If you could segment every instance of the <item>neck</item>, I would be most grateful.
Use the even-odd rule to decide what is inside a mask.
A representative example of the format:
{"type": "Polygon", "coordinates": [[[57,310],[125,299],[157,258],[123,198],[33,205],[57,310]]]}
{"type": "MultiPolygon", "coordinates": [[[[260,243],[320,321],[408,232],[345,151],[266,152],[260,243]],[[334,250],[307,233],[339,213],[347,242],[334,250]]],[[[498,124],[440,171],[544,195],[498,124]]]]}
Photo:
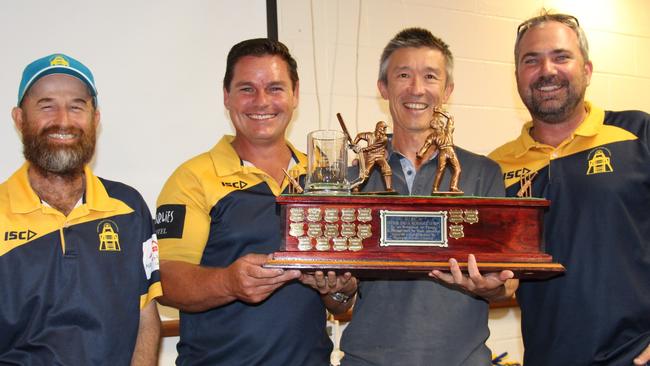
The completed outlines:
{"type": "Polygon", "coordinates": [[[423,146],[427,137],[431,133],[432,129],[427,129],[427,130],[415,132],[409,131],[399,131],[395,130],[392,139],[393,150],[405,156],[415,166],[416,170],[419,170],[420,166],[431,158],[436,151],[436,146],[431,146],[420,160],[416,156],[416,154],[423,146]]]}
{"type": "Polygon", "coordinates": [[[266,144],[252,144],[246,140],[235,137],[231,144],[240,158],[250,162],[270,176],[281,186],[285,176],[282,169],[286,169],[291,158],[291,151],[284,139],[274,142],[266,144]]]}
{"type": "Polygon", "coordinates": [[[572,134],[585,119],[587,115],[587,112],[583,103],[572,115],[563,121],[550,123],[536,118],[533,119],[533,127],[530,131],[530,135],[534,140],[550,146],[556,147],[572,135],[572,134]]]}
{"type": "Polygon", "coordinates": [[[31,186],[40,199],[67,216],[72,210],[83,195],[85,188],[85,176],[83,170],[69,174],[63,174],[63,175],[45,171],[31,164],[28,170],[28,178],[31,186]]]}

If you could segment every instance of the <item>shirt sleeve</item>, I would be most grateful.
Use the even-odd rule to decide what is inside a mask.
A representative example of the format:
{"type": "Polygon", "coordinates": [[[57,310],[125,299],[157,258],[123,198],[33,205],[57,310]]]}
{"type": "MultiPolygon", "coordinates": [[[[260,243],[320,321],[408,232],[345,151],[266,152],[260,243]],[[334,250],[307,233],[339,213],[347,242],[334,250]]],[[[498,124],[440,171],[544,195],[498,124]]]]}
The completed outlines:
{"type": "Polygon", "coordinates": [[[165,260],[176,260],[199,265],[208,237],[211,219],[210,214],[211,206],[206,203],[206,196],[201,181],[200,172],[186,164],[177,169],[168,180],[164,186],[158,198],[155,222],[155,230],[160,248],[160,259],[165,260]]]}

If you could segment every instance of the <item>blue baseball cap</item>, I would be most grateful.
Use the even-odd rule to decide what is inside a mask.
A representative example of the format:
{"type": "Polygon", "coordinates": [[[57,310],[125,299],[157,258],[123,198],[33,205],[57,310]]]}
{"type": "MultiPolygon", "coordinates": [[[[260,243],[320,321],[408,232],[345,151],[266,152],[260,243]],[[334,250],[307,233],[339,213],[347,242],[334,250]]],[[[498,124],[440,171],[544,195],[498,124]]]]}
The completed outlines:
{"type": "Polygon", "coordinates": [[[38,59],[27,65],[23,72],[18,94],[18,101],[17,105],[20,106],[25,94],[32,85],[42,77],[53,74],[66,74],[77,78],[85,83],[88,87],[95,103],[97,106],[97,90],[94,82],[94,78],[92,72],[85,65],[73,58],[63,54],[53,54],[48,56],[38,59]]]}

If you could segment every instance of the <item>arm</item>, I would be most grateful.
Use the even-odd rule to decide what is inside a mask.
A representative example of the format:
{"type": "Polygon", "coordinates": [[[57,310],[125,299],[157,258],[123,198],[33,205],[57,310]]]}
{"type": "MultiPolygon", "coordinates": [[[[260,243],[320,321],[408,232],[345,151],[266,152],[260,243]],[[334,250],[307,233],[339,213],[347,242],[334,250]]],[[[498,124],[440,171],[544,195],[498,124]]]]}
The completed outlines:
{"type": "Polygon", "coordinates": [[[650,345],[649,343],[645,350],[634,359],[634,365],[642,366],[645,365],[650,362],[650,345]]]}
{"type": "Polygon", "coordinates": [[[351,275],[348,271],[342,275],[336,275],[334,271],[329,271],[326,276],[322,271],[317,271],[313,274],[301,274],[300,281],[304,284],[310,286],[320,293],[324,304],[330,313],[335,314],[345,313],[355,302],[358,282],[356,278],[351,275]],[[348,301],[343,302],[335,300],[332,295],[336,293],[341,293],[349,297],[348,301]]]}
{"type": "Polygon", "coordinates": [[[509,270],[505,270],[498,273],[490,273],[483,275],[479,272],[477,263],[474,254],[468,256],[468,275],[464,275],[461,271],[457,261],[453,258],[449,260],[450,268],[450,273],[444,273],[438,270],[434,270],[428,275],[451,285],[458,287],[490,301],[495,301],[504,300],[512,297],[519,284],[519,280],[514,279],[514,273],[509,270]]]}
{"type": "Polygon", "coordinates": [[[163,297],[158,300],[163,304],[175,307],[182,311],[191,312],[205,311],[238,300],[250,303],[257,303],[262,301],[287,282],[300,277],[300,271],[285,271],[281,269],[269,269],[261,267],[269,259],[269,255],[259,254],[248,254],[239,258],[229,266],[224,268],[208,267],[177,261],[161,261],[160,269],[163,288],[163,297]]]}
{"type": "Polygon", "coordinates": [[[158,362],[158,355],[160,335],[160,320],[156,304],[156,301],[150,301],[140,312],[140,319],[138,333],[135,347],[131,362],[131,366],[155,366],[158,362]]]}

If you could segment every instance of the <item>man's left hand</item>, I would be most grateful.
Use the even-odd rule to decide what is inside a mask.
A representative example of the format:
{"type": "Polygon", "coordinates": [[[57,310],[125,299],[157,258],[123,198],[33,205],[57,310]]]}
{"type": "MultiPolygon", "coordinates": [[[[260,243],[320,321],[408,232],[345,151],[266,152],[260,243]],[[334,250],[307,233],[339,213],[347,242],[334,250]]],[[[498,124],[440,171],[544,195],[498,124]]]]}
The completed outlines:
{"type": "Polygon", "coordinates": [[[356,292],[357,282],[355,277],[353,277],[351,273],[347,272],[342,275],[338,275],[333,271],[328,271],[326,276],[322,271],[317,271],[313,274],[309,274],[303,273],[299,279],[302,283],[311,287],[318,291],[321,295],[335,293],[337,292],[352,293],[356,292]]]}
{"type": "Polygon", "coordinates": [[[645,350],[634,359],[634,365],[637,365],[642,366],[648,364],[650,361],[650,345],[649,343],[645,350]]]}
{"type": "Polygon", "coordinates": [[[468,275],[464,275],[461,270],[456,259],[452,258],[449,261],[450,269],[450,273],[445,273],[438,270],[434,270],[429,273],[430,277],[436,278],[446,283],[457,286],[476,295],[491,301],[506,299],[512,296],[518,285],[518,280],[514,280],[514,273],[508,269],[497,273],[489,273],[483,276],[479,271],[475,256],[471,253],[468,257],[468,275]]]}

